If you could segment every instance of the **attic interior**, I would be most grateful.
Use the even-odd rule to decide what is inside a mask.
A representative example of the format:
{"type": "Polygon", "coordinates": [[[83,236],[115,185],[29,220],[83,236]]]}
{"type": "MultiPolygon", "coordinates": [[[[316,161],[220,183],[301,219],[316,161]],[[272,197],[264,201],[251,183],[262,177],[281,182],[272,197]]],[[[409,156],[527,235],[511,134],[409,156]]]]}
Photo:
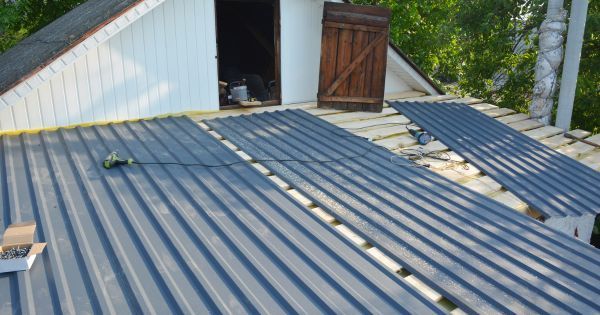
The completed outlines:
{"type": "Polygon", "coordinates": [[[274,105],[280,103],[278,69],[278,31],[275,27],[280,23],[274,23],[278,18],[278,0],[216,0],[218,54],[220,89],[220,104],[222,108],[240,105],[274,105]]]}

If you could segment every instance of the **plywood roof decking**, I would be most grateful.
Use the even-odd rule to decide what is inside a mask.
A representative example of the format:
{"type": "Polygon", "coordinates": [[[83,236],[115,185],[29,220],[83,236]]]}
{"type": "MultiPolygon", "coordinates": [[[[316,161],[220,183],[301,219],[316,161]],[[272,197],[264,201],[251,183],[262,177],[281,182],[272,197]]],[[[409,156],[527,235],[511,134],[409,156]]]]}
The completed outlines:
{"type": "Polygon", "coordinates": [[[356,234],[398,261],[428,285],[442,292],[444,296],[466,310],[483,313],[494,312],[600,312],[600,305],[595,300],[600,297],[600,290],[594,287],[600,272],[600,253],[591,247],[480,195],[475,194],[426,169],[416,168],[405,159],[390,160],[393,154],[301,110],[283,111],[209,120],[205,123],[265,166],[347,226],[356,234]],[[328,163],[307,163],[292,161],[296,159],[335,161],[328,163]],[[355,158],[338,160],[350,156],[355,158]]]}
{"type": "Polygon", "coordinates": [[[0,275],[0,314],[109,313],[295,313],[385,313],[396,312],[441,313],[441,309],[404,280],[392,274],[283,191],[247,163],[222,168],[188,167],[176,165],[152,165],[124,167],[106,170],[99,165],[107,153],[116,149],[124,157],[133,157],[139,161],[221,164],[244,161],[189,119],[183,117],[27,134],[0,137],[0,229],[11,223],[35,219],[38,225],[36,239],[48,241],[48,247],[30,271],[0,275]]]}

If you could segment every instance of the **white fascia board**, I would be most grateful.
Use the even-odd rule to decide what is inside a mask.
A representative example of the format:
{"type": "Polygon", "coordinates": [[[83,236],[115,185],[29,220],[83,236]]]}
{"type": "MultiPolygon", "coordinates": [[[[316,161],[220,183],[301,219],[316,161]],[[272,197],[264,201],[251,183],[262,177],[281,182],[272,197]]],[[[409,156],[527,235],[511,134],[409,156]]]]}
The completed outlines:
{"type": "MultiPolygon", "coordinates": [[[[401,69],[404,74],[407,75],[410,80],[406,80],[408,85],[412,88],[416,90],[428,93],[430,95],[441,95],[434,86],[433,86],[403,58],[390,46],[388,50],[388,62],[390,62],[401,69]]],[[[388,65],[388,72],[391,66],[388,65]]],[[[405,77],[402,74],[401,77],[405,77]]]]}
{"type": "Polygon", "coordinates": [[[48,81],[77,60],[106,41],[137,20],[164,2],[166,0],[144,0],[129,9],[117,18],[110,22],[82,41],[63,53],[50,63],[0,96],[0,109],[5,107],[14,105],[42,84],[48,81]]]}

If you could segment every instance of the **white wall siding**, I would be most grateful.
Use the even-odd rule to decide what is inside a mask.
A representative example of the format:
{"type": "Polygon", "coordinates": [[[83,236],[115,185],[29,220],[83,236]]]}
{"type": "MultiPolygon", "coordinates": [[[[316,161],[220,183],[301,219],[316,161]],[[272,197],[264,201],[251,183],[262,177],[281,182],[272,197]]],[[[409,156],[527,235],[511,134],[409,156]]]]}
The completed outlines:
{"type": "MultiPolygon", "coordinates": [[[[431,95],[437,95],[440,93],[405,60],[393,49],[390,47],[388,50],[387,75],[392,75],[405,84],[410,89],[425,92],[431,95]]],[[[387,91],[387,81],[386,84],[386,92],[390,93],[394,93],[398,91],[387,91]]]]}
{"type": "Polygon", "coordinates": [[[320,59],[322,26],[321,22],[323,13],[323,0],[280,0],[281,22],[281,67],[282,103],[286,104],[315,101],[318,87],[320,59]]]}
{"type": "Polygon", "coordinates": [[[48,81],[35,88],[15,104],[0,110],[0,130],[7,131],[71,125],[88,122],[132,119],[185,111],[218,110],[218,83],[217,72],[214,4],[212,0],[199,1],[189,0],[167,0],[108,40],[67,66],[48,81]]]}
{"type": "MultiPolygon", "coordinates": [[[[133,119],[186,111],[207,110],[218,110],[218,80],[214,0],[146,0],[124,17],[118,18],[114,27],[121,30],[116,33],[103,30],[84,41],[90,47],[87,53],[68,53],[73,62],[52,64],[51,69],[45,68],[32,79],[40,78],[35,85],[25,84],[31,89],[20,88],[21,96],[9,97],[14,102],[0,108],[0,131],[35,129],[84,123],[133,119]],[[104,43],[98,40],[97,36],[104,37],[104,43]]],[[[322,24],[323,0],[281,0],[281,63],[282,103],[287,104],[315,101],[318,87],[322,24]]],[[[435,93],[422,86],[427,83],[391,50],[388,56],[388,70],[386,76],[386,93],[394,93],[414,89],[435,93]]]]}
{"type": "Polygon", "coordinates": [[[66,52],[62,54],[55,59],[47,66],[37,73],[31,76],[25,78],[13,88],[0,95],[0,109],[6,106],[12,106],[42,84],[47,81],[70,65],[78,59],[97,47],[128,26],[164,2],[166,0],[143,0],[123,14],[117,17],[99,29],[93,34],[75,45],[66,52]]]}
{"type": "Polygon", "coordinates": [[[403,79],[394,72],[390,71],[390,65],[388,60],[387,71],[386,69],[385,94],[398,93],[413,90],[413,88],[408,85],[403,79]]]}

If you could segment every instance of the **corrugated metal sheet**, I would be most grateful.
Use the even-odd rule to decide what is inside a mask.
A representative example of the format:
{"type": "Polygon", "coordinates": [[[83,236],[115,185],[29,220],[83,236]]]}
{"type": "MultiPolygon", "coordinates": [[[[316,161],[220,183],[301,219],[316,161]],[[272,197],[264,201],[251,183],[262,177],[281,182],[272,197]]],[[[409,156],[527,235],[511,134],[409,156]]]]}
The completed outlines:
{"type": "MultiPolygon", "coordinates": [[[[158,6],[148,6],[144,1],[140,5],[144,10],[137,8],[115,21],[116,25],[110,27],[112,37],[100,45],[90,45],[93,49],[75,49],[78,55],[68,54],[69,62],[58,61],[62,67],[48,67],[38,75],[51,78],[27,93],[17,102],[0,110],[0,131],[32,129],[91,122],[122,120],[195,110],[218,110],[218,95],[214,1],[168,0],[158,6]]],[[[88,39],[96,44],[96,37],[103,38],[108,36],[103,30],[88,39]]]]}
{"type": "Polygon", "coordinates": [[[107,313],[203,314],[224,312],[233,313],[389,313],[394,312],[441,313],[439,308],[397,276],[387,270],[296,201],[289,195],[188,118],[169,118],[139,122],[0,137],[0,225],[4,228],[12,222],[34,219],[38,224],[36,239],[49,242],[47,248],[30,271],[0,275],[0,314],[21,313],[31,314],[68,313],[72,314],[107,313]],[[214,168],[171,165],[137,165],[106,170],[99,164],[112,149],[141,161],[218,164],[243,161],[233,166],[214,168]]]}
{"type": "Polygon", "coordinates": [[[524,201],[531,207],[542,214],[546,218],[587,215],[600,213],[600,174],[579,162],[556,151],[465,104],[451,103],[389,102],[392,106],[420,126],[429,132],[446,145],[524,201]]]}
{"type": "Polygon", "coordinates": [[[419,168],[383,148],[302,111],[287,111],[258,114],[205,121],[209,126],[255,159],[275,159],[288,161],[261,161],[268,169],[315,202],[320,207],[334,214],[336,218],[415,274],[427,284],[455,303],[463,310],[481,313],[600,313],[600,252],[590,246],[551,229],[536,221],[493,200],[469,190],[424,168],[419,168]],[[291,161],[298,158],[307,161],[344,159],[336,162],[314,163],[291,161]]]}

